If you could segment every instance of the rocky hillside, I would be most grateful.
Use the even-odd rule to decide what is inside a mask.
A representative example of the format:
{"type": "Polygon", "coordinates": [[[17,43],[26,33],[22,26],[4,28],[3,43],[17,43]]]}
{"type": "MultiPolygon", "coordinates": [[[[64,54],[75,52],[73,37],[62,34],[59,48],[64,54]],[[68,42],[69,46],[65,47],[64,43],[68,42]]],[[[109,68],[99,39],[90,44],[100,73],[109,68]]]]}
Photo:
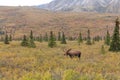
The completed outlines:
{"type": "Polygon", "coordinates": [[[82,12],[101,12],[99,13],[103,12],[102,13],[108,12],[113,13],[120,13],[120,0],[54,0],[48,4],[38,6],[41,8],[54,11],[67,11],[82,12]]]}

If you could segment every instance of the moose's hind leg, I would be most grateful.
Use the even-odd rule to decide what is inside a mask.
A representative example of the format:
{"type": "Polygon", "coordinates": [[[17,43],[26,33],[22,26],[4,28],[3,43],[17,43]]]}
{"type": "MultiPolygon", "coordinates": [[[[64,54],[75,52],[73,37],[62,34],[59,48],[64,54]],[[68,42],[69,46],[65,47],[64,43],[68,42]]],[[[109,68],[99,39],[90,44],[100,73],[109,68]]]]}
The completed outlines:
{"type": "Polygon", "coordinates": [[[79,53],[78,57],[80,60],[81,55],[79,53]]]}

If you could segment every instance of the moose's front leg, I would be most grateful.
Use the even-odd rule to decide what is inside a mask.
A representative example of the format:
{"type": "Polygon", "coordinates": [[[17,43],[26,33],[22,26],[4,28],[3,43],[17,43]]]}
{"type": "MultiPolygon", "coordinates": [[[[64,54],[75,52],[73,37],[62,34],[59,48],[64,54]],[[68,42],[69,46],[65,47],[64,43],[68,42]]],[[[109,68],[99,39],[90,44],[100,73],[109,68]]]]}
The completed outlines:
{"type": "Polygon", "coordinates": [[[72,60],[73,56],[71,55],[69,55],[72,60]]]}

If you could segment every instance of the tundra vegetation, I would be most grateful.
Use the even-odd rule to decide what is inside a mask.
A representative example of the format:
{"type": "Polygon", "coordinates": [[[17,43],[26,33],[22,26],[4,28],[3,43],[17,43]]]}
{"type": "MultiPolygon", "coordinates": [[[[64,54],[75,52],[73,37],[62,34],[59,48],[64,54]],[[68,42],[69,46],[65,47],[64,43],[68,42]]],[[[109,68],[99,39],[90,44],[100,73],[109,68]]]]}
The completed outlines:
{"type": "MultiPolygon", "coordinates": [[[[55,39],[55,36],[53,31],[52,30],[48,36],[48,33],[45,33],[45,37],[41,36],[43,40],[42,42],[35,39],[31,30],[30,35],[31,36],[28,36],[24,35],[22,41],[16,41],[12,40],[7,46],[3,41],[1,42],[0,43],[0,80],[119,80],[120,78],[120,57],[119,46],[117,43],[115,46],[115,42],[120,43],[119,38],[118,32],[119,22],[117,18],[116,22],[116,26],[112,37],[111,40],[110,46],[105,44],[106,39],[102,39],[98,36],[94,38],[90,38],[90,30],[88,30],[88,34],[87,38],[84,38],[81,33],[78,37],[77,39],[71,41],[67,39],[65,39],[67,43],[68,44],[61,44],[61,40],[64,40],[64,39],[60,39],[60,40],[55,39]],[[62,51],[65,49],[70,49],[77,50],[81,52],[81,57],[80,59],[76,58],[77,56],[71,59],[63,54],[66,53],[62,51]],[[94,39],[94,44],[90,41],[94,39]],[[81,35],[82,37],[82,43],[81,40],[81,35]],[[90,43],[90,46],[89,44],[85,43],[90,43]],[[79,41],[80,45],[78,43],[79,41]]],[[[64,38],[66,38],[65,36],[64,34],[64,38]]],[[[60,32],[59,35],[61,35],[60,32]]],[[[5,39],[6,41],[6,36],[5,39]]]]}

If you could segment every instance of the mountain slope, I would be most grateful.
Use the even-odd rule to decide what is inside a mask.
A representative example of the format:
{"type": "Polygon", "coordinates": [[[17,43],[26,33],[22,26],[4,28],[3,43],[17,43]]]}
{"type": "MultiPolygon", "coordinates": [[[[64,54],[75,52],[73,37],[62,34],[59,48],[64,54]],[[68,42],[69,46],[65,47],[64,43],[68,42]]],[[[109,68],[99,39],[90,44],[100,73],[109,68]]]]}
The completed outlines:
{"type": "Polygon", "coordinates": [[[120,13],[120,0],[112,0],[107,7],[107,8],[106,12],[116,13],[120,13]]]}
{"type": "Polygon", "coordinates": [[[54,31],[57,37],[58,30],[59,31],[64,31],[67,37],[68,36],[74,36],[74,37],[78,35],[80,31],[81,33],[82,31],[83,36],[86,36],[86,31],[87,33],[88,27],[91,31],[91,36],[100,35],[104,36],[106,32],[106,27],[108,24],[110,33],[113,32],[114,25],[114,21],[116,18],[116,16],[120,16],[119,14],[107,14],[109,13],[103,14],[87,12],[83,12],[79,13],[75,12],[54,12],[37,8],[35,7],[0,7],[0,29],[6,31],[7,31],[8,34],[12,34],[14,37],[14,38],[18,37],[22,37],[24,34],[29,35],[30,30],[33,30],[35,36],[39,36],[40,34],[44,35],[47,31],[48,35],[50,30],[54,31]]]}
{"type": "Polygon", "coordinates": [[[52,2],[48,4],[38,6],[41,8],[50,10],[55,11],[70,11],[81,12],[85,11],[90,12],[107,12],[116,13],[120,13],[120,0],[56,0],[52,1],[52,2]]]}

